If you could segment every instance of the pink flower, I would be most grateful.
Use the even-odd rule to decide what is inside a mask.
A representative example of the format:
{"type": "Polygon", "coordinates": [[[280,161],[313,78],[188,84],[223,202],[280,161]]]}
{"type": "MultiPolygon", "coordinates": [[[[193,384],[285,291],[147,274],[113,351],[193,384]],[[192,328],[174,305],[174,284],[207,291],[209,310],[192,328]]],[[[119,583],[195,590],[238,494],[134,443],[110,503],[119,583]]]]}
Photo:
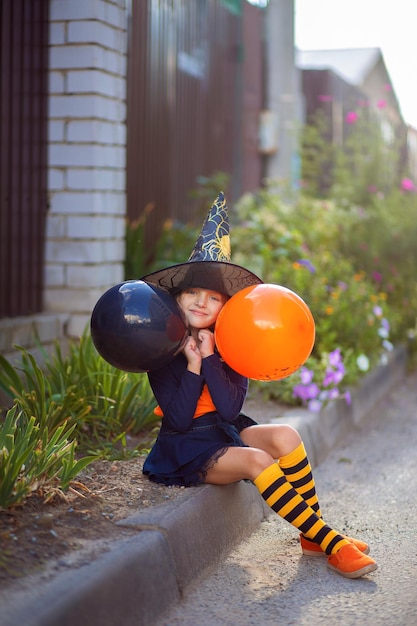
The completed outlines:
{"type": "Polygon", "coordinates": [[[343,361],[340,348],[336,348],[336,349],[329,353],[328,358],[329,356],[329,362],[332,367],[338,367],[343,365],[342,361],[343,361]]]}
{"type": "Polygon", "coordinates": [[[415,190],[415,186],[412,180],[408,178],[403,178],[401,182],[401,189],[404,191],[413,191],[415,190]]]}
{"type": "Polygon", "coordinates": [[[377,102],[377,108],[381,109],[386,107],[387,105],[387,104],[386,100],[382,99],[377,102]]]}
{"type": "Polygon", "coordinates": [[[346,114],[346,116],[345,120],[347,124],[354,124],[358,119],[358,115],[356,112],[352,111],[346,114]]]}
{"type": "Polygon", "coordinates": [[[301,382],[303,385],[307,385],[311,383],[313,379],[314,374],[313,371],[305,367],[301,367],[300,374],[301,382]]]}
{"type": "Polygon", "coordinates": [[[330,392],[329,393],[328,398],[331,399],[335,399],[339,397],[339,391],[336,389],[332,389],[328,391],[330,392]]]}
{"type": "Polygon", "coordinates": [[[308,401],[308,409],[312,412],[316,413],[320,412],[322,405],[321,401],[316,399],[315,399],[308,401]]]}
{"type": "Polygon", "coordinates": [[[392,89],[391,85],[389,84],[384,84],[384,90],[387,92],[391,91],[392,89]]]}
{"type": "Polygon", "coordinates": [[[319,101],[322,102],[332,102],[333,98],[331,95],[319,95],[318,98],[319,101]]]}

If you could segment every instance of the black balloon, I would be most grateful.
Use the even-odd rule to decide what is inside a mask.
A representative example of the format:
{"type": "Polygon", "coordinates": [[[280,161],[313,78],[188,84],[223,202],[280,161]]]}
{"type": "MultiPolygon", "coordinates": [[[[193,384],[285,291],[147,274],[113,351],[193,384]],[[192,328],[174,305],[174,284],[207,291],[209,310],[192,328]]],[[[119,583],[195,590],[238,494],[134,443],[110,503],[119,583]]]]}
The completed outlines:
{"type": "Polygon", "coordinates": [[[167,291],[140,280],[131,280],[119,284],[111,288],[102,295],[94,307],[91,318],[91,334],[94,345],[101,356],[109,363],[119,369],[131,372],[145,372],[160,368],[171,360],[179,350],[187,334],[183,318],[175,300],[167,291]]]}

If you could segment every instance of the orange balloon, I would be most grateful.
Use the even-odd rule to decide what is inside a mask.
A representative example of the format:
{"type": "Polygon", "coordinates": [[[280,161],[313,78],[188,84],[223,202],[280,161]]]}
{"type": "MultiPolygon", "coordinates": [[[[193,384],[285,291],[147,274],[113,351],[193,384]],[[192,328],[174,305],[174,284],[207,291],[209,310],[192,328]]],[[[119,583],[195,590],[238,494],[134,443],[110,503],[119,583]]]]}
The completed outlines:
{"type": "Polygon", "coordinates": [[[221,356],[230,367],[242,375],[255,380],[271,381],[286,378],[300,368],[311,354],[315,339],[315,326],[313,317],[306,303],[294,292],[282,286],[271,284],[261,284],[245,288],[230,298],[221,310],[215,326],[215,340],[221,356]]]}

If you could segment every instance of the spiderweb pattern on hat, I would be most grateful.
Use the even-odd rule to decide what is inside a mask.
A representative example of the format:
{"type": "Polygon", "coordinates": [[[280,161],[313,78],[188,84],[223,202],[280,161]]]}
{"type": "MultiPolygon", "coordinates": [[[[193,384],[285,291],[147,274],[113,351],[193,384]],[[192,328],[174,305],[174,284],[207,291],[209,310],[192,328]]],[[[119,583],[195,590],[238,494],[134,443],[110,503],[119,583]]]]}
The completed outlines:
{"type": "Polygon", "coordinates": [[[227,207],[224,195],[221,191],[211,207],[187,263],[179,264],[153,272],[143,277],[142,280],[151,283],[175,293],[191,287],[197,287],[217,291],[231,296],[246,287],[263,283],[260,278],[248,270],[230,262],[231,256],[230,233],[227,207]]]}

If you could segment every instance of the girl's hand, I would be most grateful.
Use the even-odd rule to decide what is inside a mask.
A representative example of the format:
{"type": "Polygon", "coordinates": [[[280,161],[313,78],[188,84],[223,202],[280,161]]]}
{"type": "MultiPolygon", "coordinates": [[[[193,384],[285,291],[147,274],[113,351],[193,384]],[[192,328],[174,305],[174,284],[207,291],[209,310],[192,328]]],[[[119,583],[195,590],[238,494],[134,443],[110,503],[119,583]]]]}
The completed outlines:
{"type": "Polygon", "coordinates": [[[188,336],[186,339],[182,350],[187,360],[188,365],[187,369],[193,373],[200,374],[201,370],[201,364],[202,356],[195,340],[192,336],[188,336]]]}
{"type": "Polygon", "coordinates": [[[198,331],[199,349],[202,358],[210,356],[214,353],[215,341],[214,337],[214,333],[207,329],[202,329],[198,331]]]}

